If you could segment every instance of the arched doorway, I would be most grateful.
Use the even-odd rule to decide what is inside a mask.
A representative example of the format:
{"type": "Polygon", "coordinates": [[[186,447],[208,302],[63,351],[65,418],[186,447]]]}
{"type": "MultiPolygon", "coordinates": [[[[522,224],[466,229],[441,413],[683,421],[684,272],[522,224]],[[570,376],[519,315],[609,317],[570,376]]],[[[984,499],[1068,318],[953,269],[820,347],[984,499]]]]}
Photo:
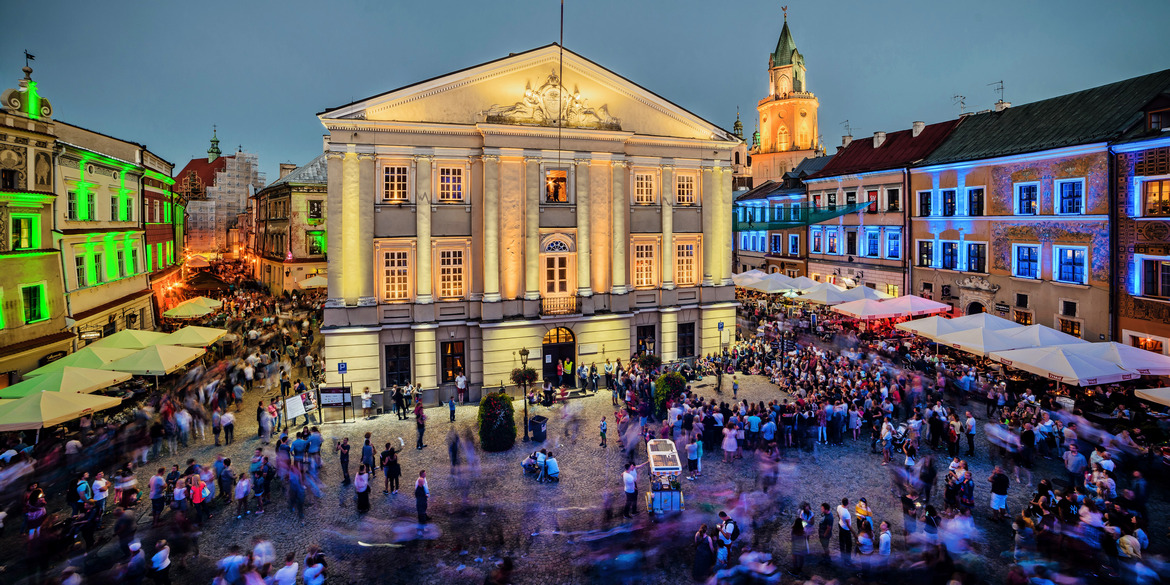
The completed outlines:
{"type": "Polygon", "coordinates": [[[985,306],[979,302],[972,302],[967,306],[966,311],[966,315],[971,315],[978,314],[986,312],[985,306]]]}
{"type": "Polygon", "coordinates": [[[573,386],[575,378],[572,372],[566,372],[562,380],[557,380],[557,364],[566,358],[575,362],[575,337],[571,330],[563,327],[558,327],[546,332],[542,345],[543,379],[557,385],[564,383],[569,386],[573,386]]]}

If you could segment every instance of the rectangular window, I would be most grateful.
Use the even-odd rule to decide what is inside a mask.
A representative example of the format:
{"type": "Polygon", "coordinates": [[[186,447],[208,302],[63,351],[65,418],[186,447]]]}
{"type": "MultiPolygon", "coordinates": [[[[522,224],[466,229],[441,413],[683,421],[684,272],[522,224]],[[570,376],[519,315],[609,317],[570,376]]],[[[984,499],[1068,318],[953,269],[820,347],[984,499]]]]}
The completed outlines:
{"type": "Polygon", "coordinates": [[[832,192],[827,194],[828,208],[830,210],[835,210],[837,203],[837,196],[836,192],[832,192]]]}
{"type": "Polygon", "coordinates": [[[1131,345],[1135,347],[1156,353],[1162,354],[1164,350],[1163,343],[1162,341],[1135,335],[1131,335],[1131,345]]]}
{"type": "Polygon", "coordinates": [[[88,285],[86,259],[85,255],[77,254],[75,257],[75,266],[77,286],[79,288],[84,288],[88,285]]]}
{"type": "Polygon", "coordinates": [[[135,198],[131,196],[128,196],[123,199],[124,207],[122,218],[123,221],[134,221],[134,206],[135,198]]]}
{"type": "Polygon", "coordinates": [[[383,186],[382,201],[388,203],[402,203],[408,201],[407,184],[408,168],[405,166],[385,166],[383,169],[383,186]]]}
{"type": "Polygon", "coordinates": [[[1021,184],[1016,186],[1016,196],[1015,215],[1036,215],[1038,212],[1038,184],[1021,184]]]}
{"type": "Polygon", "coordinates": [[[887,211],[892,212],[896,212],[900,210],[900,189],[886,189],[887,211]]]}
{"type": "Polygon", "coordinates": [[[783,234],[772,234],[771,241],[771,250],[773,254],[780,254],[784,251],[783,240],[783,234]]]}
{"type": "Polygon", "coordinates": [[[322,232],[306,232],[307,249],[308,255],[321,255],[326,253],[326,238],[322,232]]]}
{"type": "Polygon", "coordinates": [[[120,201],[118,196],[111,196],[110,201],[110,221],[118,221],[119,219],[120,201]]]}
{"type": "Polygon", "coordinates": [[[941,249],[941,267],[944,269],[953,270],[957,269],[958,263],[958,251],[959,247],[957,242],[942,242],[941,249]]]}
{"type": "Polygon", "coordinates": [[[546,192],[545,203],[569,203],[568,194],[567,190],[568,184],[567,180],[568,176],[567,170],[562,170],[554,169],[546,171],[546,192]]]}
{"type": "Polygon", "coordinates": [[[440,296],[444,298],[459,298],[464,296],[464,250],[440,250],[439,255],[440,296]]]}
{"type": "Polygon", "coordinates": [[[956,190],[951,189],[941,191],[942,209],[943,216],[950,217],[955,216],[957,211],[957,203],[956,190]]]}
{"type": "Polygon", "coordinates": [[[93,255],[93,260],[98,283],[105,283],[107,279],[106,265],[105,267],[104,254],[101,252],[95,252],[93,255]]]}
{"type": "Polygon", "coordinates": [[[971,188],[967,190],[967,216],[980,216],[984,215],[984,188],[971,188]]]}
{"type": "Polygon", "coordinates": [[[847,206],[851,206],[857,204],[857,195],[855,191],[850,191],[845,193],[845,202],[847,206]]]}
{"type": "Polygon", "coordinates": [[[89,221],[97,221],[96,208],[96,194],[92,193],[87,193],[86,200],[86,211],[85,218],[89,221]]]}
{"type": "Polygon", "coordinates": [[[411,372],[411,344],[384,345],[386,369],[385,381],[388,386],[402,386],[410,383],[412,379],[411,372]]]}
{"type": "Polygon", "coordinates": [[[324,200],[310,200],[308,203],[308,219],[323,219],[324,200]]]}
{"type": "Polygon", "coordinates": [[[922,191],[918,193],[918,198],[919,216],[924,217],[928,217],[932,215],[932,199],[933,193],[930,191],[922,191]]]}
{"type": "Polygon", "coordinates": [[[635,286],[642,288],[651,287],[655,285],[654,276],[654,244],[636,244],[634,258],[635,286]]]}
{"type": "Polygon", "coordinates": [[[1015,245],[1014,272],[1014,276],[1021,278],[1035,279],[1039,278],[1039,246],[1033,245],[1015,245]]]}
{"type": "Polygon", "coordinates": [[[880,254],[880,232],[876,230],[868,230],[866,233],[866,255],[870,257],[878,257],[880,254]]]}
{"type": "Polygon", "coordinates": [[[800,256],[800,251],[799,234],[790,234],[788,237],[789,243],[788,247],[788,251],[789,255],[796,256],[800,256]]]}
{"type": "Polygon", "coordinates": [[[17,171],[14,169],[2,169],[0,172],[0,189],[9,190],[17,190],[17,171]]]}
{"type": "Polygon", "coordinates": [[[836,229],[832,229],[827,232],[827,254],[838,254],[838,233],[836,229]]]}
{"type": "Polygon", "coordinates": [[[1029,326],[1034,324],[1032,312],[1028,311],[1014,310],[1014,321],[1019,324],[1029,326]]]}
{"type": "Polygon", "coordinates": [[[676,204],[681,205],[692,205],[696,204],[695,187],[695,177],[688,175],[681,175],[676,178],[676,204]]]}
{"type": "Polygon", "coordinates": [[[1078,304],[1076,301],[1062,300],[1060,304],[1061,308],[1061,315],[1068,317],[1076,317],[1078,312],[1078,304]]]}
{"type": "Polygon", "coordinates": [[[638,353],[654,354],[656,345],[656,325],[639,325],[636,330],[636,348],[638,353]]]}
{"type": "Polygon", "coordinates": [[[791,217],[791,221],[796,222],[802,221],[802,208],[800,203],[795,203],[790,206],[791,217]]]}
{"type": "Polygon", "coordinates": [[[439,202],[463,202],[463,169],[450,167],[439,169],[439,202]]]}
{"type": "Polygon", "coordinates": [[[695,356],[695,323],[682,323],[678,324],[677,354],[679,358],[687,358],[695,356]]]}
{"type": "Polygon", "coordinates": [[[654,203],[654,177],[650,174],[640,174],[635,174],[635,180],[634,203],[645,205],[654,203]]]}
{"type": "Polygon", "coordinates": [[[78,211],[78,194],[74,191],[69,191],[67,194],[67,205],[66,218],[70,220],[76,220],[79,218],[78,211]]]}
{"type": "Polygon", "coordinates": [[[119,248],[116,252],[116,259],[118,266],[118,270],[119,278],[124,278],[126,275],[125,252],[124,249],[119,248]]]}
{"type": "Polygon", "coordinates": [[[1080,338],[1082,334],[1081,322],[1076,320],[1061,318],[1063,319],[1059,319],[1060,331],[1069,335],[1080,338]]]}
{"type": "Polygon", "coordinates": [[[32,323],[48,319],[47,299],[45,293],[45,286],[40,284],[21,287],[24,321],[26,323],[32,323]]]}
{"type": "Polygon", "coordinates": [[[1142,267],[1143,281],[1142,292],[1142,296],[1170,298],[1170,261],[1162,260],[1142,260],[1142,267]]]}
{"type": "Polygon", "coordinates": [[[568,292],[568,257],[563,255],[545,256],[546,282],[546,294],[551,295],[563,294],[568,292]]]}
{"type": "Polygon", "coordinates": [[[1170,216],[1170,178],[1165,180],[1149,181],[1143,183],[1144,213],[1145,216],[1170,216]]]}
{"type": "Polygon", "coordinates": [[[1072,180],[1057,181],[1056,186],[1059,214],[1065,214],[1074,215],[1083,213],[1084,205],[1084,179],[1074,179],[1072,180]]]}
{"type": "Polygon", "coordinates": [[[878,190],[868,190],[867,193],[867,200],[871,203],[866,209],[868,213],[877,213],[878,209],[878,190]]]}
{"type": "Polygon", "coordinates": [[[812,233],[812,253],[821,253],[822,245],[822,232],[818,230],[812,233]]]}
{"type": "Polygon", "coordinates": [[[1015,298],[1015,306],[1022,308],[1028,308],[1029,304],[1029,295],[1022,293],[1016,293],[1015,298]]]}
{"type": "Polygon", "coordinates": [[[139,271],[139,255],[137,247],[132,247],[130,251],[130,274],[137,274],[139,271]]]}
{"type": "Polygon", "coordinates": [[[1082,248],[1077,248],[1054,246],[1054,253],[1056,265],[1055,270],[1056,280],[1069,283],[1086,284],[1086,250],[1082,248]]]}
{"type": "Polygon", "coordinates": [[[890,259],[900,259],[900,231],[888,231],[886,234],[886,257],[890,259]]]}
{"type": "Polygon", "coordinates": [[[12,214],[11,226],[12,236],[11,249],[16,250],[28,250],[40,248],[39,215],[31,214],[27,215],[23,214],[12,214]]]}
{"type": "Polygon", "coordinates": [[[676,245],[676,268],[675,283],[680,286],[691,286],[697,284],[698,280],[696,268],[695,247],[695,243],[686,243],[676,245]]]}
{"type": "Polygon", "coordinates": [[[407,300],[410,296],[409,283],[409,252],[404,250],[383,251],[383,294],[385,299],[389,301],[407,300]]]}
{"type": "Polygon", "coordinates": [[[441,369],[442,373],[441,378],[441,383],[453,383],[458,376],[465,371],[464,346],[464,341],[450,341],[441,343],[441,369]]]}
{"type": "Polygon", "coordinates": [[[821,207],[822,199],[822,194],[817,194],[812,196],[812,204],[814,209],[821,207]]]}
{"type": "Polygon", "coordinates": [[[896,298],[896,297],[900,296],[900,285],[890,284],[886,284],[886,293],[896,298]]]}
{"type": "Polygon", "coordinates": [[[967,271],[982,273],[986,272],[986,265],[987,245],[982,243],[969,243],[967,246],[967,271]]]}
{"type": "Polygon", "coordinates": [[[918,244],[918,266],[923,267],[929,267],[933,266],[934,258],[933,241],[927,240],[929,241],[920,241],[918,244]]]}
{"type": "Polygon", "coordinates": [[[846,240],[845,253],[849,255],[857,255],[857,239],[858,235],[856,231],[852,230],[846,230],[846,240]]]}

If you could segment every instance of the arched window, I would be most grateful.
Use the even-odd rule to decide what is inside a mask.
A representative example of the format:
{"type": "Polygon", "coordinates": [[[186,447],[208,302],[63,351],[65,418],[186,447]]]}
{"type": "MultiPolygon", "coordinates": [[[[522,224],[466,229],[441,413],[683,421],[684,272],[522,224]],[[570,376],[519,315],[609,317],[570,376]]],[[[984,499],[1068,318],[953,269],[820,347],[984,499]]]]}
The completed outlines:
{"type": "Polygon", "coordinates": [[[546,345],[550,344],[569,343],[573,343],[575,339],[571,330],[562,327],[558,327],[547,332],[544,337],[542,343],[546,345]]]}
{"type": "Polygon", "coordinates": [[[738,165],[741,164],[740,158],[740,154],[738,151],[734,153],[734,164],[738,165]]]}
{"type": "Polygon", "coordinates": [[[789,132],[786,126],[781,126],[778,131],[777,136],[777,151],[788,151],[790,144],[790,137],[789,132]]]}
{"type": "Polygon", "coordinates": [[[570,250],[568,245],[564,241],[560,240],[552,240],[547,244],[545,248],[545,252],[555,253],[564,252],[569,252],[570,250]]]}

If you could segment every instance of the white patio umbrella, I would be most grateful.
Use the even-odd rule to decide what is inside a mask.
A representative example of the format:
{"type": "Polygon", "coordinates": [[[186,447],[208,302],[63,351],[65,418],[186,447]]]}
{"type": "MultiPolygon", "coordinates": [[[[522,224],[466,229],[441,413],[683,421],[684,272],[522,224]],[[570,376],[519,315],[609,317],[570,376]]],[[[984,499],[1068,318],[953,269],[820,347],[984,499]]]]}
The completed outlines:
{"type": "Polygon", "coordinates": [[[857,300],[866,299],[878,301],[892,298],[890,294],[883,293],[867,286],[858,286],[847,290],[842,294],[850,300],[857,300]]]}
{"type": "Polygon", "coordinates": [[[755,282],[744,286],[747,288],[768,294],[777,294],[796,289],[789,279],[779,274],[770,274],[755,282]]]}
{"type": "Polygon", "coordinates": [[[315,288],[320,288],[328,286],[328,280],[326,276],[318,274],[306,278],[298,282],[299,286],[304,289],[315,288]]]}
{"type": "Polygon", "coordinates": [[[915,295],[905,295],[885,301],[887,309],[896,311],[901,315],[913,316],[933,314],[947,312],[952,308],[949,305],[928,299],[915,295]]]}
{"type": "Polygon", "coordinates": [[[885,303],[871,299],[862,299],[860,300],[850,301],[832,307],[831,310],[848,316],[863,320],[887,318],[898,316],[896,313],[890,314],[884,307],[885,303]]]}
{"type": "Polygon", "coordinates": [[[1004,331],[997,331],[984,328],[976,328],[952,332],[941,336],[937,339],[938,343],[947,345],[965,352],[983,357],[992,352],[1028,347],[1021,340],[1009,338],[1004,331]]]}
{"type": "Polygon", "coordinates": [[[1166,406],[1170,406],[1170,388],[1158,388],[1154,389],[1143,389],[1135,390],[1135,397],[1166,406]]]}
{"type": "Polygon", "coordinates": [[[805,291],[802,295],[798,296],[795,300],[824,305],[832,305],[839,304],[853,300],[844,296],[844,290],[837,286],[829,283],[821,283],[821,284],[805,291]]]}
{"type": "Polygon", "coordinates": [[[754,269],[733,275],[732,279],[734,284],[738,286],[745,286],[750,283],[754,283],[768,275],[764,272],[758,269],[754,269]]]}
{"type": "Polygon", "coordinates": [[[979,314],[968,315],[952,319],[955,325],[959,326],[963,329],[983,328],[997,331],[1007,329],[1015,329],[1023,326],[1013,321],[1006,319],[987,313],[977,313],[979,314]]]}
{"type": "Polygon", "coordinates": [[[1115,342],[1088,343],[1081,340],[1081,343],[1061,346],[1067,350],[1074,353],[1103,359],[1117,364],[1123,368],[1136,371],[1140,374],[1144,375],[1165,376],[1170,375],[1170,356],[1115,342]]]}
{"type": "Polygon", "coordinates": [[[793,279],[793,283],[801,290],[806,290],[817,286],[821,284],[814,280],[805,276],[800,276],[793,279]]]}
{"type": "Polygon", "coordinates": [[[1046,326],[1038,325],[1023,326],[1004,329],[1003,334],[1022,343],[1016,348],[1033,347],[1041,347],[1074,344],[1089,344],[1085,340],[1069,335],[1046,326]]]}
{"type": "Polygon", "coordinates": [[[1077,354],[1066,346],[1017,349],[991,353],[990,358],[1000,362],[1009,367],[1025,371],[1063,383],[1080,386],[1089,386],[1113,383],[1138,378],[1140,374],[1103,359],[1077,354]]]}
{"type": "Polygon", "coordinates": [[[895,328],[913,333],[931,340],[937,341],[939,337],[951,333],[971,328],[955,323],[956,320],[940,316],[927,317],[927,318],[912,320],[896,324],[895,328]]]}

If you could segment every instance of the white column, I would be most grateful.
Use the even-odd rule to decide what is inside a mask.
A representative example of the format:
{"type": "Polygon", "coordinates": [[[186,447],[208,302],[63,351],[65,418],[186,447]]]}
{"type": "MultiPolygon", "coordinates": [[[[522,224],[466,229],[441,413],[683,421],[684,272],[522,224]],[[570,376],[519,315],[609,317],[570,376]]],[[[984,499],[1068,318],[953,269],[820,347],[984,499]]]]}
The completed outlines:
{"type": "Polygon", "coordinates": [[[661,268],[661,288],[667,290],[673,289],[675,285],[673,279],[675,267],[673,237],[673,211],[675,192],[673,170],[673,165],[663,165],[661,171],[661,186],[660,190],[661,204],[662,261],[661,268]]]}
{"type": "MultiPolygon", "coordinates": [[[[721,224],[723,231],[721,242],[731,242],[734,237],[732,217],[733,202],[732,193],[732,174],[729,166],[716,169],[717,174],[715,180],[722,203],[720,208],[721,218],[721,224]]],[[[721,253],[722,261],[722,286],[733,286],[732,276],[733,272],[731,247],[727,245],[721,253]]]]}
{"type": "Polygon", "coordinates": [[[539,264],[539,250],[540,192],[541,182],[539,157],[525,157],[525,197],[524,220],[525,300],[537,300],[541,299],[540,290],[541,272],[539,264]]]}
{"type": "Polygon", "coordinates": [[[668,362],[676,360],[678,355],[678,313],[679,309],[675,307],[661,309],[660,314],[660,339],[659,344],[660,352],[660,356],[663,362],[668,362]]]}
{"type": "Polygon", "coordinates": [[[702,206],[703,254],[703,286],[713,286],[717,284],[721,274],[721,261],[719,257],[719,243],[723,242],[718,231],[718,210],[721,203],[715,187],[714,173],[712,167],[702,167],[702,180],[701,202],[702,206]]]}
{"type": "Polygon", "coordinates": [[[431,271],[432,251],[431,238],[432,166],[433,156],[427,155],[414,156],[415,170],[414,184],[416,217],[416,238],[417,242],[416,253],[416,304],[428,304],[432,302],[432,275],[431,271]]]}
{"type": "Polygon", "coordinates": [[[362,278],[360,262],[360,244],[358,239],[360,234],[360,211],[359,207],[360,191],[360,176],[356,154],[350,152],[345,154],[342,164],[342,203],[343,229],[339,234],[342,244],[340,262],[346,266],[343,279],[343,297],[347,306],[357,305],[360,295],[360,282],[362,278]]]}
{"type": "MultiPolygon", "coordinates": [[[[327,239],[327,255],[330,260],[327,273],[328,285],[326,307],[344,307],[343,277],[344,273],[342,246],[342,239],[338,234],[344,233],[343,208],[342,164],[344,153],[331,151],[327,155],[328,179],[326,206],[331,212],[327,214],[327,232],[336,235],[327,239]]],[[[258,264],[255,269],[259,271],[258,264]]]]}
{"type": "Polygon", "coordinates": [[[414,360],[414,381],[425,389],[434,389],[438,386],[437,369],[437,358],[439,351],[436,341],[436,328],[435,324],[415,326],[414,335],[413,354],[414,360]]]}
{"type": "Polygon", "coordinates": [[[483,250],[484,262],[484,302],[497,302],[501,300],[499,289],[500,264],[499,259],[499,157],[495,155],[483,155],[484,180],[484,246],[483,250]]]}
{"type": "Polygon", "coordinates": [[[591,225],[590,221],[591,205],[591,195],[589,191],[589,159],[575,159],[575,196],[577,227],[577,243],[576,250],[578,296],[591,297],[593,293],[591,285],[591,225]]]}
{"type": "Polygon", "coordinates": [[[359,181],[358,199],[356,203],[358,210],[358,235],[357,264],[360,278],[357,284],[359,306],[372,306],[377,304],[374,289],[373,228],[374,221],[375,177],[373,153],[358,153],[357,158],[359,181]]]}
{"type": "Polygon", "coordinates": [[[612,236],[613,240],[612,257],[612,283],[611,294],[624,294],[628,292],[627,277],[626,249],[629,242],[629,235],[625,221],[629,206],[625,190],[627,161],[614,161],[612,165],[612,236]]]}

